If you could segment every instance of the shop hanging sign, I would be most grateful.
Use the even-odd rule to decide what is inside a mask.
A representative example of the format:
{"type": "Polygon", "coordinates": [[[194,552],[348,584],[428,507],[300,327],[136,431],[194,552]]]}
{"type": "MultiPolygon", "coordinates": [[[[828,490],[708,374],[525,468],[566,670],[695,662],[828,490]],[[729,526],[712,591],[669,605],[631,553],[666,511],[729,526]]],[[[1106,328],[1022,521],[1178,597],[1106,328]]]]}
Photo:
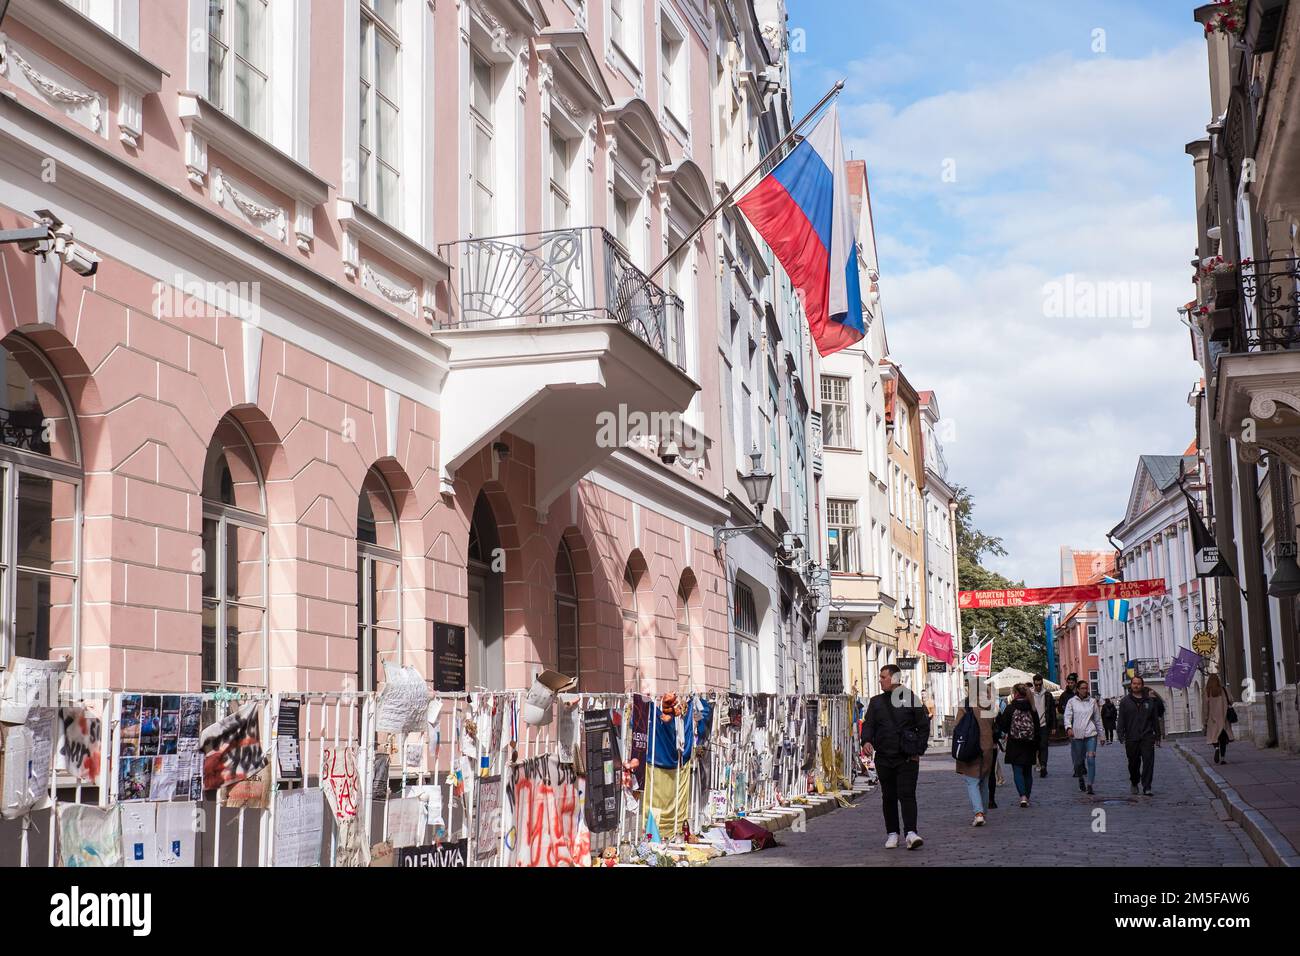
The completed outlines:
{"type": "Polygon", "coordinates": [[[1129,600],[1163,595],[1166,589],[1163,578],[1045,588],[1031,588],[965,591],[959,591],[959,608],[966,609],[1023,607],[1119,600],[1129,600]]]}
{"type": "Polygon", "coordinates": [[[1206,631],[1202,631],[1197,633],[1193,636],[1191,644],[1194,651],[1201,656],[1207,658],[1212,658],[1217,648],[1217,636],[1212,632],[1206,631]]]}
{"type": "Polygon", "coordinates": [[[915,670],[917,666],[918,657],[899,657],[896,662],[898,667],[902,670],[915,670]]]}
{"type": "Polygon", "coordinates": [[[948,664],[944,661],[939,661],[931,660],[927,662],[927,673],[946,673],[948,669],[948,664]]]}

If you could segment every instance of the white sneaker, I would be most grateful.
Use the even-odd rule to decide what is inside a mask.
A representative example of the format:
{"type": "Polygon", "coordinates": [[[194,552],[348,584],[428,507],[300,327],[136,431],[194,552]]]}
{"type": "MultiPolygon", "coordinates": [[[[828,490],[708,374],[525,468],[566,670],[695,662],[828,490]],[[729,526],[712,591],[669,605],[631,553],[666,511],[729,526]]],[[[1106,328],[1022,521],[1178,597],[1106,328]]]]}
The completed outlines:
{"type": "Polygon", "coordinates": [[[890,849],[897,848],[899,843],[899,833],[889,833],[884,847],[890,849]]]}
{"type": "Polygon", "coordinates": [[[923,840],[915,831],[909,831],[906,836],[906,843],[907,849],[912,850],[919,848],[923,845],[923,840]]]}
{"type": "Polygon", "coordinates": [[[975,814],[972,824],[973,827],[980,827],[985,825],[986,820],[984,812],[980,812],[975,814]]]}

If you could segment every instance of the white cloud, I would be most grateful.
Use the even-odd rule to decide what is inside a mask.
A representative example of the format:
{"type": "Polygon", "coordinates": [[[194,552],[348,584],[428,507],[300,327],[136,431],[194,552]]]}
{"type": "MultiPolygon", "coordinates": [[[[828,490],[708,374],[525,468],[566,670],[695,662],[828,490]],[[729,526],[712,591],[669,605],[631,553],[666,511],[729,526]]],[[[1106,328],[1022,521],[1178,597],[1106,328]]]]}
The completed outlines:
{"type": "Polygon", "coordinates": [[[847,139],[868,162],[882,270],[881,290],[892,351],[916,388],[934,389],[957,434],[946,450],[954,480],[972,488],[979,526],[1006,539],[1009,556],[993,563],[1008,576],[1042,586],[1058,581],[1060,545],[1106,548],[1105,534],[1122,516],[1139,454],[1182,452],[1195,427],[1185,397],[1199,374],[1175,309],[1191,296],[1189,261],[1195,239],[1190,165],[1182,145],[1201,134],[1208,114],[1203,46],[1199,40],[1140,59],[1055,57],[1014,69],[985,86],[928,97],[897,110],[878,101],[843,106],[847,139]],[[1044,284],[1071,274],[1077,282],[1135,283],[1150,303],[1145,326],[1141,317],[1051,318],[1044,314],[1044,284]],[[940,164],[945,156],[957,159],[957,183],[942,182],[940,164]]]}

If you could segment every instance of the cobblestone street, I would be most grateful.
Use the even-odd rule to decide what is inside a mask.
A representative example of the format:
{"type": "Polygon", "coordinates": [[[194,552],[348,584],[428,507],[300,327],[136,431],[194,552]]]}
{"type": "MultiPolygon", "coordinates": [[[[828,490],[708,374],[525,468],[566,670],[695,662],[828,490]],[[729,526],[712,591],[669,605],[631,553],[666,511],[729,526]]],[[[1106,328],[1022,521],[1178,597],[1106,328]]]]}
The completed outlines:
{"type": "Polygon", "coordinates": [[[944,749],[923,759],[918,789],[919,829],[926,842],[920,850],[886,849],[879,788],[859,799],[854,809],[842,809],[808,822],[807,833],[778,832],[779,848],[717,860],[711,866],[915,866],[1026,865],[1196,867],[1266,865],[1244,830],[1234,824],[1184,759],[1167,743],[1157,750],[1153,798],[1130,796],[1123,746],[1117,743],[1099,748],[1095,797],[1080,792],[1072,775],[1067,746],[1051,748],[1046,779],[1035,776],[1030,809],[1019,808],[1010,768],[1003,768],[1006,784],[997,788],[998,808],[989,812],[986,827],[974,828],[965,786],[944,749]],[[1094,811],[1104,810],[1104,832],[1094,832],[1094,811]]]}

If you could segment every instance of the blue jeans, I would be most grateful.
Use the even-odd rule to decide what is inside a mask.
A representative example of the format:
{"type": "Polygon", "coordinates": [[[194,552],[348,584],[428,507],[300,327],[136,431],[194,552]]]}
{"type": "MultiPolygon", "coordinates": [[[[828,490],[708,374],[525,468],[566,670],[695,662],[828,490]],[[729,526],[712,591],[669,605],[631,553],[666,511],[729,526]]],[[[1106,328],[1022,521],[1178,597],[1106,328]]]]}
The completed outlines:
{"type": "Polygon", "coordinates": [[[1087,784],[1091,786],[1095,783],[1096,763],[1097,735],[1085,738],[1071,740],[1071,751],[1073,764],[1077,768],[1085,765],[1086,769],[1087,784]]]}
{"type": "Polygon", "coordinates": [[[1029,797],[1032,791],[1033,771],[1032,765],[1028,766],[1019,764],[1013,764],[1012,767],[1015,786],[1018,793],[1021,797],[1029,797]]]}
{"type": "Polygon", "coordinates": [[[981,813],[986,809],[988,801],[988,777],[975,778],[964,776],[963,778],[967,789],[973,813],[981,813]]]}

